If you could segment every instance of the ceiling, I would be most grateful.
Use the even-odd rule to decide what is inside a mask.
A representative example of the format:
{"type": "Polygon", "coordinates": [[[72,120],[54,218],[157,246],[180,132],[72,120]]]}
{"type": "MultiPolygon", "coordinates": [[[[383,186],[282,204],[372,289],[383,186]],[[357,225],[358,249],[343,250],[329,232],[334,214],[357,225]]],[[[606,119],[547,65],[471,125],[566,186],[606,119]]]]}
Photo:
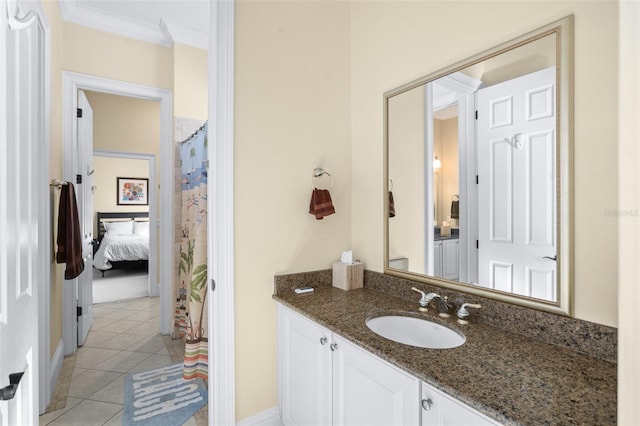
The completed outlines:
{"type": "Polygon", "coordinates": [[[184,44],[204,49],[208,49],[209,11],[209,0],[60,0],[59,4],[63,19],[68,22],[86,26],[136,39],[169,47],[176,43],[184,44]]]}

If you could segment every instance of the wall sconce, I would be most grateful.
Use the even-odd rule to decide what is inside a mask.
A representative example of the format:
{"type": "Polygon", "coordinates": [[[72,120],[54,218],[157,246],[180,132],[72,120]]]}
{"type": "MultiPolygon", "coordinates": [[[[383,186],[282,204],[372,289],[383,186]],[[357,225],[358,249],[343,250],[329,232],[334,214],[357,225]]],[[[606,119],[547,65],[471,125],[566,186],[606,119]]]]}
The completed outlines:
{"type": "Polygon", "coordinates": [[[433,164],[433,168],[434,170],[442,168],[441,167],[441,162],[437,155],[434,155],[433,164]]]}

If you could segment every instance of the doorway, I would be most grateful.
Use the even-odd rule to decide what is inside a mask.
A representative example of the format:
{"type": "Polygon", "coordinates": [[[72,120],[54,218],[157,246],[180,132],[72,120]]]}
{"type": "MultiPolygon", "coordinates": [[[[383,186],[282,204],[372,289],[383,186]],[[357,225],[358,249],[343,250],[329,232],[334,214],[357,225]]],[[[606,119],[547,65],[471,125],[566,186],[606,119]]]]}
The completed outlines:
{"type": "MultiPolygon", "coordinates": [[[[64,72],[63,114],[64,118],[63,135],[64,142],[63,151],[63,168],[65,179],[74,180],[76,173],[75,161],[73,152],[77,142],[76,114],[78,90],[90,91],[159,102],[160,106],[160,175],[159,204],[150,200],[150,215],[159,232],[158,244],[161,258],[171,259],[171,217],[157,217],[154,204],[157,204],[160,212],[171,212],[173,204],[171,167],[172,161],[172,143],[171,92],[167,90],[71,72],[64,72]]],[[[170,262],[162,262],[157,269],[158,273],[157,281],[160,300],[160,319],[159,330],[161,334],[168,334],[172,328],[170,311],[171,267],[170,262]]],[[[63,338],[66,355],[76,352],[77,344],[73,330],[76,312],[76,294],[74,285],[69,285],[64,288],[63,301],[63,338]]]]}
{"type": "Polygon", "coordinates": [[[150,226],[149,218],[155,217],[155,207],[157,198],[155,194],[156,182],[156,156],[151,154],[97,150],[94,146],[93,155],[94,172],[93,203],[94,233],[96,237],[96,249],[94,254],[93,283],[93,303],[102,303],[141,297],[159,297],[159,289],[157,283],[157,234],[155,226],[150,226]],[[131,247],[125,246],[123,256],[133,259],[130,255],[140,255],[140,259],[124,262],[108,262],[106,266],[113,267],[102,271],[97,265],[99,252],[107,248],[101,244],[102,228],[97,219],[99,213],[102,217],[106,211],[124,214],[129,211],[137,218],[133,219],[133,229],[146,227],[147,235],[146,247],[139,247],[139,237],[134,236],[131,247]],[[148,205],[118,205],[117,200],[116,188],[118,176],[138,176],[148,179],[147,195],[149,199],[148,205]],[[138,253],[145,249],[149,251],[145,253],[138,253]],[[142,258],[147,254],[146,261],[142,258]],[[146,211],[147,219],[143,216],[146,211]],[[154,213],[150,212],[154,206],[154,213]]]}

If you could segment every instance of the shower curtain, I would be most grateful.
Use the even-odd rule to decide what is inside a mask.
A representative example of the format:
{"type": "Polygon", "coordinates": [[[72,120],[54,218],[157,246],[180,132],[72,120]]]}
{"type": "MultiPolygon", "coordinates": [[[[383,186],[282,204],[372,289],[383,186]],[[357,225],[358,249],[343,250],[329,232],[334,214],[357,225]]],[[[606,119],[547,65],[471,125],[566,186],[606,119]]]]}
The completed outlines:
{"type": "Polygon", "coordinates": [[[179,328],[185,340],[184,368],[183,375],[186,380],[200,377],[207,381],[208,369],[208,358],[207,283],[207,176],[208,172],[207,149],[207,124],[206,124],[180,146],[182,216],[178,276],[179,280],[176,311],[176,327],[179,328]]]}

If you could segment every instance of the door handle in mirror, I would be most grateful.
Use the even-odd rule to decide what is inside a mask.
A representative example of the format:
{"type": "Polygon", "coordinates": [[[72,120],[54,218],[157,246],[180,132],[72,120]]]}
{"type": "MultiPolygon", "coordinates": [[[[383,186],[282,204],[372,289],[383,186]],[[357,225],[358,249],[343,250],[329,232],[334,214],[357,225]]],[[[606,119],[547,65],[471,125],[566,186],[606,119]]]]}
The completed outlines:
{"type": "Polygon", "coordinates": [[[555,261],[557,261],[557,255],[556,255],[552,257],[546,256],[544,256],[543,259],[549,259],[555,261]]]}
{"type": "Polygon", "coordinates": [[[0,400],[10,400],[14,397],[16,393],[21,379],[24,374],[23,371],[19,373],[14,373],[9,375],[9,380],[10,384],[4,388],[0,389],[0,400]]]}

